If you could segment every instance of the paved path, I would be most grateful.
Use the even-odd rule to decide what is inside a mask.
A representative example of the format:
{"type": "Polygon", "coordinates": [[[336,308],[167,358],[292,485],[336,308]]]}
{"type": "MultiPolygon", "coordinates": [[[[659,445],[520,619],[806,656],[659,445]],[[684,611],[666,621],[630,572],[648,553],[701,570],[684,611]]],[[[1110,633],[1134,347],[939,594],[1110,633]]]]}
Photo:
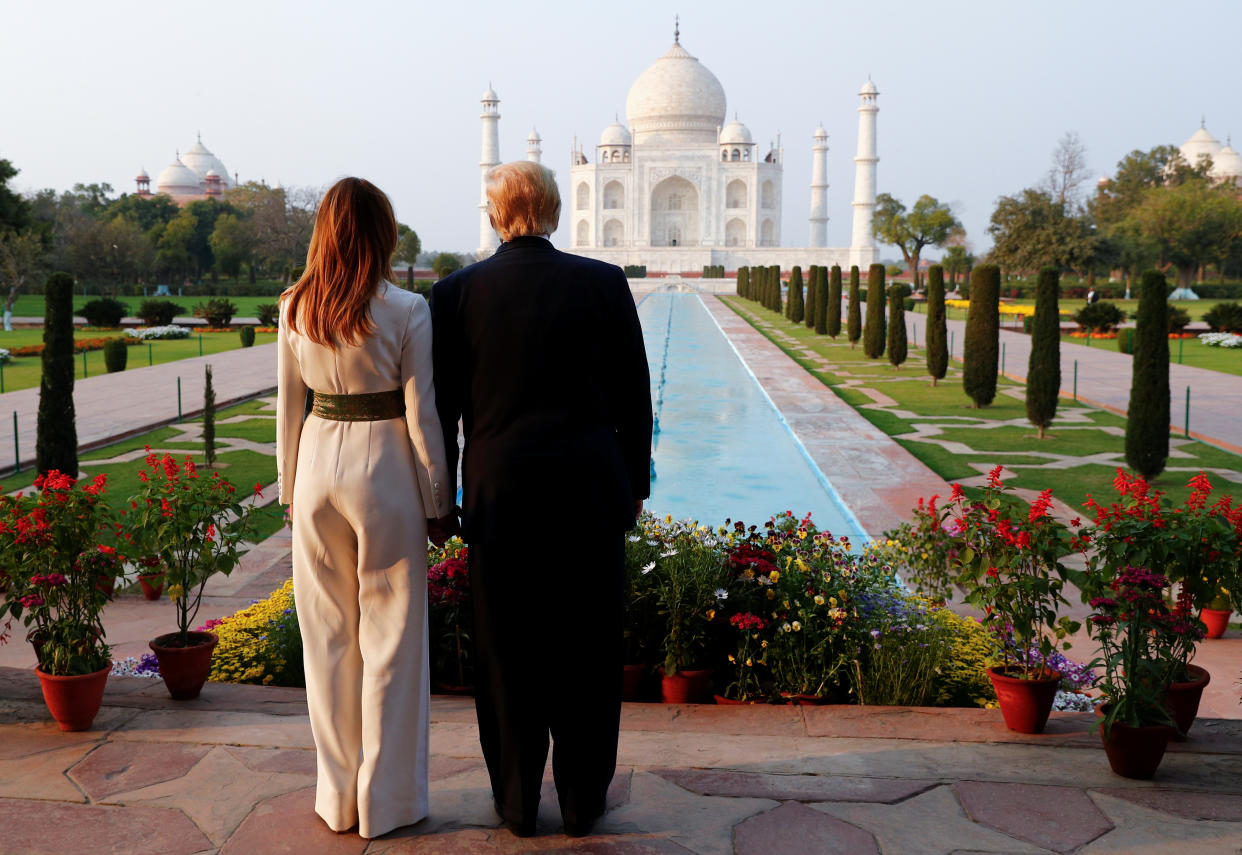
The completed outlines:
{"type": "MultiPolygon", "coordinates": [[[[1186,391],[1190,387],[1190,435],[1242,455],[1242,376],[1172,363],[1170,367],[1171,426],[1175,433],[1183,434],[1185,423],[1186,391]]],[[[1074,393],[1074,363],[1078,366],[1077,398],[1125,416],[1129,405],[1132,357],[1116,351],[1115,342],[1105,341],[1096,346],[1061,343],[1062,395],[1070,398],[1074,393]]],[[[1005,375],[1020,380],[1025,380],[1030,353],[1030,336],[1019,332],[1002,330],[999,337],[1005,348],[1005,375]]],[[[920,344],[925,341],[926,315],[907,313],[908,334],[920,344]]],[[[962,358],[965,321],[949,320],[946,325],[952,334],[954,358],[962,358]]]]}
{"type": "MultiPolygon", "coordinates": [[[[276,343],[268,344],[75,380],[74,397],[79,445],[86,448],[176,421],[178,414],[178,377],[181,382],[181,407],[185,416],[201,411],[204,365],[212,365],[217,407],[276,389],[276,343]]],[[[39,390],[32,387],[0,395],[0,472],[10,469],[14,463],[13,412],[17,413],[20,458],[23,467],[34,464],[39,390]]]]}
{"type": "Polygon", "coordinates": [[[1242,723],[1199,719],[1186,742],[1172,745],[1154,782],[1131,781],[1111,774],[1090,714],[1054,713],[1046,735],[1025,737],[1005,730],[999,711],[863,707],[698,706],[623,705],[618,765],[605,814],[592,836],[574,841],[563,836],[551,781],[545,782],[537,837],[522,840],[503,829],[493,811],[470,698],[432,698],[430,816],[373,841],[331,831],[313,814],[314,754],[302,690],[208,684],[197,701],[170,702],[162,683],[138,678],[112,678],[93,731],[63,734],[47,718],[36,677],[29,671],[0,668],[0,855],[45,855],[115,853],[169,855],[494,853],[554,852],[563,855],[737,855],[1019,853],[1158,853],[1235,854],[1242,846],[1242,723]]]}

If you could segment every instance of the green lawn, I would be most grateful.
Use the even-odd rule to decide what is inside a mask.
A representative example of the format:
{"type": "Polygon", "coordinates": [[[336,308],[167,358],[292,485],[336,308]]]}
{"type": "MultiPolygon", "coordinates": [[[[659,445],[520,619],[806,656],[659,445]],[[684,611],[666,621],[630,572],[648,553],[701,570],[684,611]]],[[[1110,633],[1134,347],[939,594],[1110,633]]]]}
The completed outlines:
{"type": "MultiPolygon", "coordinates": [[[[1193,323],[1201,322],[1203,315],[1220,302],[1240,302],[1236,300],[1200,300],[1198,301],[1170,301],[1168,306],[1184,309],[1190,316],[1193,323]]],[[[1071,316],[1085,305],[1085,299],[1059,299],[1059,308],[1068,314],[1064,315],[1066,324],[1070,322],[1071,316]]],[[[1137,312],[1138,300],[1109,300],[1125,312],[1127,318],[1132,320],[1137,312]]],[[[967,309],[946,307],[946,315],[950,320],[966,320],[967,309]]],[[[1001,303],[1016,306],[1034,306],[1034,299],[1003,299],[1001,303]]],[[[916,302],[914,311],[925,315],[925,302],[916,302]]]]}
{"type": "MultiPolygon", "coordinates": [[[[145,299],[159,299],[170,300],[184,308],[184,317],[191,317],[194,306],[212,299],[227,299],[238,307],[238,317],[257,317],[257,306],[264,304],[273,304],[277,302],[277,296],[265,297],[239,296],[217,297],[202,296],[194,297],[185,296],[181,297],[118,297],[120,301],[128,306],[130,316],[134,314],[145,299]]],[[[24,294],[18,297],[13,310],[14,317],[43,317],[45,312],[44,296],[24,294]]],[[[87,296],[75,295],[73,304],[76,311],[92,300],[100,299],[100,295],[93,294],[87,296]]]]}
{"type": "MultiPolygon", "coordinates": [[[[918,424],[930,427],[920,439],[904,438],[897,441],[949,482],[979,475],[980,471],[1002,463],[1017,474],[1008,483],[1033,490],[1053,489],[1054,495],[1072,507],[1080,508],[1090,493],[1101,500],[1114,497],[1112,482],[1117,466],[1124,466],[1124,418],[1062,398],[1057,421],[1042,442],[1026,419],[1024,400],[1004,392],[1022,390],[1023,384],[1000,377],[994,404],[977,410],[962,389],[959,359],[952,362],[950,375],[934,388],[925,373],[925,353],[922,347],[911,347],[908,361],[898,370],[884,360],[867,360],[860,347],[851,349],[843,337],[834,341],[747,300],[726,295],[722,300],[885,433],[895,437],[918,433],[918,424]],[[830,370],[817,370],[807,359],[774,336],[777,331],[793,338],[800,347],[810,348],[833,364],[830,370]],[[845,380],[859,380],[897,401],[896,407],[878,407],[861,391],[841,385],[845,380]],[[1046,468],[1052,459],[1034,455],[1030,452],[1085,458],[1067,468],[1046,468]],[[1084,459],[1095,454],[1115,454],[1107,463],[1084,459]],[[940,442],[960,443],[968,449],[944,448],[940,442]],[[993,422],[1014,422],[997,426],[982,427],[993,422]]],[[[1190,493],[1186,483],[1198,468],[1228,470],[1242,482],[1242,457],[1199,442],[1174,436],[1168,466],[1192,471],[1165,472],[1152,483],[1177,502],[1190,493]]],[[[1242,486],[1214,473],[1210,479],[1224,493],[1242,494],[1242,486]]]]}
{"type": "MultiPolygon", "coordinates": [[[[1196,338],[1190,339],[1170,339],[1169,344],[1171,364],[1180,364],[1242,376],[1242,348],[1225,348],[1208,346],[1196,338]]],[[[1062,335],[1062,342],[1104,349],[1117,352],[1118,347],[1116,338],[1080,338],[1068,335],[1062,335]]]]}
{"type": "MultiPolygon", "coordinates": [[[[128,351],[127,369],[171,362],[191,357],[230,351],[241,347],[240,335],[238,331],[202,333],[192,331],[190,338],[177,340],[158,340],[131,346],[128,351]]],[[[37,356],[13,357],[9,363],[0,367],[4,392],[38,386],[41,375],[41,357],[37,356]]],[[[75,355],[75,377],[80,378],[106,373],[103,350],[95,350],[75,355]]],[[[17,329],[7,332],[0,329],[0,348],[12,349],[42,342],[42,329],[17,329]]],[[[75,340],[98,338],[113,338],[126,335],[123,331],[76,329],[75,340]]],[[[255,341],[256,345],[269,343],[276,340],[276,333],[257,333],[255,341]]]]}

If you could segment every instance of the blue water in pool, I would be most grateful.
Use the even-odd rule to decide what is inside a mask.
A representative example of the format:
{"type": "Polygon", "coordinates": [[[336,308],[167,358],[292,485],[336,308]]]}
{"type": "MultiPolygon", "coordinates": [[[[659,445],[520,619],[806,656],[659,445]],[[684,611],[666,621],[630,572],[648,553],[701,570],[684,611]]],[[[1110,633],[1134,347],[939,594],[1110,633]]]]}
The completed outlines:
{"type": "Polygon", "coordinates": [[[778,512],[791,509],[799,517],[810,511],[817,526],[860,543],[865,537],[854,517],[840,502],[825,477],[812,462],[696,294],[650,294],[638,306],[652,379],[652,398],[657,420],[653,457],[654,477],[648,509],[657,514],[697,520],[714,527],[729,518],[760,525],[778,512]]]}

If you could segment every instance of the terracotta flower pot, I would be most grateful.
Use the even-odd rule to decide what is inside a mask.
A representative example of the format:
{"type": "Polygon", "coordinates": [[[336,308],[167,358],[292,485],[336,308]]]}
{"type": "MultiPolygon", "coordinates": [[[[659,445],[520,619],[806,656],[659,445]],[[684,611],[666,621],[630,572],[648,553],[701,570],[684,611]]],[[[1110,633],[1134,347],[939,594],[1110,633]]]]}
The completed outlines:
{"type": "Polygon", "coordinates": [[[150,601],[158,600],[163,589],[164,581],[164,575],[161,571],[160,573],[152,573],[140,574],[138,578],[144,597],[150,601]]]}
{"type": "Polygon", "coordinates": [[[816,706],[825,704],[825,698],[818,695],[804,694],[794,694],[783,692],[780,694],[787,704],[798,706],[816,706]]]}
{"type": "Polygon", "coordinates": [[[179,633],[174,632],[157,637],[149,642],[149,646],[155,654],[159,663],[160,672],[172,698],[176,700],[189,700],[197,697],[210,672],[212,654],[218,642],[218,636],[209,632],[188,632],[189,646],[179,646],[179,633]]]}
{"type": "Polygon", "coordinates": [[[1181,734],[1175,734],[1175,739],[1184,739],[1196,717],[1203,692],[1210,681],[1210,673],[1203,668],[1193,665],[1187,665],[1190,680],[1170,684],[1166,692],[1165,705],[1181,734]]]}
{"type": "Polygon", "coordinates": [[[46,674],[40,667],[36,668],[46,705],[62,731],[84,731],[90,728],[100,709],[108,675],[112,667],[110,662],[107,667],[87,675],[57,676],[46,674]]]}
{"type": "Polygon", "coordinates": [[[1232,611],[1206,608],[1202,608],[1199,619],[1207,626],[1206,638],[1214,639],[1222,637],[1226,631],[1232,611]]]}
{"type": "Polygon", "coordinates": [[[31,645],[35,654],[37,663],[41,665],[42,659],[42,650],[46,640],[41,635],[39,630],[35,629],[30,631],[25,638],[31,645]]]}
{"type": "Polygon", "coordinates": [[[988,673],[996,693],[1005,723],[1009,729],[1016,732],[1033,734],[1042,732],[1049,716],[1061,678],[1059,673],[1045,669],[1043,678],[1031,679],[1022,679],[1003,673],[1003,669],[989,668],[988,673]]]}
{"type": "Polygon", "coordinates": [[[1153,777],[1161,762],[1168,744],[1175,732],[1169,725],[1157,725],[1134,727],[1115,721],[1110,732],[1105,736],[1103,720],[1099,725],[1099,731],[1110,766],[1115,774],[1128,778],[1146,780],[1153,777]]]}
{"type": "Polygon", "coordinates": [[[701,703],[706,696],[707,688],[712,672],[708,670],[680,670],[672,676],[663,673],[661,682],[662,701],[667,704],[701,703]]]}
{"type": "Polygon", "coordinates": [[[638,700],[642,679],[648,666],[641,664],[627,664],[623,666],[622,683],[622,701],[632,702],[638,700]]]}

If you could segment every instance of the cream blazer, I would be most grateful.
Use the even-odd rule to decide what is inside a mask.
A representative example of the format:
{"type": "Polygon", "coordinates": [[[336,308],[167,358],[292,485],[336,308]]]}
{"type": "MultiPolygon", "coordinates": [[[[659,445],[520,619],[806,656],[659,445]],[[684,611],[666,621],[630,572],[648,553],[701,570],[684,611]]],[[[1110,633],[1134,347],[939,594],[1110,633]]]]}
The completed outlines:
{"type": "Polygon", "coordinates": [[[452,512],[455,497],[447,494],[450,489],[442,432],[436,408],[433,376],[431,315],[425,298],[382,281],[370,303],[370,316],[375,328],[372,334],[356,346],[343,345],[334,351],[287,329],[287,305],[283,300],[278,337],[277,457],[280,503],[292,503],[307,389],[333,394],[361,394],[401,389],[405,400],[405,418],[415,458],[415,477],[426,518],[442,518],[452,512]]]}

